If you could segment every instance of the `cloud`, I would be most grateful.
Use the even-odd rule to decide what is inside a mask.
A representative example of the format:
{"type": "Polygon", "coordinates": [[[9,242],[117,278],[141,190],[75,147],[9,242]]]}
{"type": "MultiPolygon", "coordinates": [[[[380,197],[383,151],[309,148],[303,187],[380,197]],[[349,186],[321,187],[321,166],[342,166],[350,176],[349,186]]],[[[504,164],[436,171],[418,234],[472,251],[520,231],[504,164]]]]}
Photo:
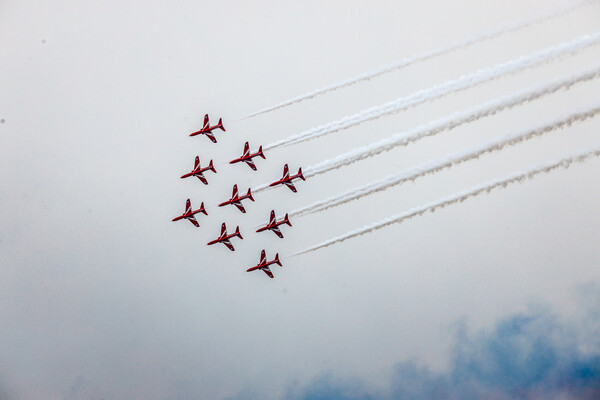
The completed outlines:
{"type": "Polygon", "coordinates": [[[412,361],[400,362],[394,369],[389,387],[375,390],[369,389],[366,383],[359,379],[338,379],[330,372],[321,375],[308,385],[298,390],[288,391],[285,398],[291,400],[339,399],[374,400],[387,399],[420,400],[438,399],[453,400],[592,400],[600,398],[600,347],[597,339],[600,335],[600,314],[597,310],[600,303],[600,292],[597,288],[587,298],[589,310],[583,322],[573,325],[558,319],[555,314],[546,309],[538,309],[507,317],[498,322],[491,331],[470,332],[464,323],[458,324],[455,342],[452,347],[450,367],[446,372],[439,373],[412,361]]]}
{"type": "Polygon", "coordinates": [[[370,390],[365,387],[364,383],[357,379],[344,379],[342,380],[334,378],[331,374],[326,374],[320,376],[308,386],[295,393],[291,389],[286,396],[287,399],[302,400],[306,399],[315,400],[339,400],[343,399],[354,400],[375,400],[381,398],[379,395],[370,393],[370,390]]]}

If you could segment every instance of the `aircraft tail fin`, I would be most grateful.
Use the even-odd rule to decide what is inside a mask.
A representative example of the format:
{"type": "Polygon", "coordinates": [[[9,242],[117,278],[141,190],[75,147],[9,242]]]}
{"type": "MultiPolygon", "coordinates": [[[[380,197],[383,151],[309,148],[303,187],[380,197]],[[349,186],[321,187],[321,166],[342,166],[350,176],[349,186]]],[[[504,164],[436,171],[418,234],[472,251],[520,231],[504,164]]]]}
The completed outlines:
{"type": "Polygon", "coordinates": [[[251,190],[249,187],[247,194],[248,198],[252,201],[255,201],[253,197],[252,196],[251,190]]]}
{"type": "Polygon", "coordinates": [[[299,178],[300,178],[304,181],[306,180],[304,176],[303,177],[302,168],[299,168],[298,172],[299,178]]]}
{"type": "Polygon", "coordinates": [[[278,264],[281,268],[282,266],[282,265],[279,259],[278,253],[276,253],[274,260],[276,264],[278,264]]]}
{"type": "Polygon", "coordinates": [[[220,118],[218,122],[218,124],[219,128],[223,131],[226,131],[224,127],[222,122],[222,118],[220,118]]]}
{"type": "Polygon", "coordinates": [[[217,172],[215,168],[214,169],[213,161],[211,158],[209,165],[209,169],[210,169],[215,173],[217,172]]]}
{"type": "Polygon", "coordinates": [[[292,226],[291,222],[289,220],[288,213],[286,213],[284,217],[284,223],[285,223],[290,226],[292,226]]]}
{"type": "Polygon", "coordinates": [[[258,150],[259,155],[264,159],[266,159],[266,158],[263,152],[262,145],[261,145],[258,150]]]}
{"type": "Polygon", "coordinates": [[[243,239],[243,238],[239,230],[239,226],[237,226],[236,229],[235,233],[233,233],[241,239],[243,239]]]}
{"type": "Polygon", "coordinates": [[[204,206],[204,202],[202,202],[200,208],[199,207],[199,212],[204,213],[206,215],[208,215],[206,211],[204,206]]]}

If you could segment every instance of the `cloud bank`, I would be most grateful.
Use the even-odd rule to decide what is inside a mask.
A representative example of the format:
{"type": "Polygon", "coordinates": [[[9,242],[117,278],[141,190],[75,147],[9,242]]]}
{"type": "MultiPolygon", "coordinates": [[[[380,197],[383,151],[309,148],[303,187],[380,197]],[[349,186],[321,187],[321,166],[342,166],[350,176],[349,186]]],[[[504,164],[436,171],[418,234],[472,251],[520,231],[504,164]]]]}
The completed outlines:
{"type": "Polygon", "coordinates": [[[600,344],[597,339],[600,335],[599,291],[597,287],[594,295],[588,297],[589,311],[583,322],[570,324],[558,319],[554,313],[545,309],[538,309],[504,318],[489,331],[472,332],[462,323],[458,329],[451,351],[452,355],[449,370],[439,373],[412,361],[400,362],[394,369],[389,387],[375,390],[370,389],[365,382],[355,378],[336,378],[333,372],[320,375],[313,382],[302,388],[288,391],[285,398],[291,400],[345,399],[362,400],[427,400],[434,399],[457,400],[600,400],[600,344]]]}

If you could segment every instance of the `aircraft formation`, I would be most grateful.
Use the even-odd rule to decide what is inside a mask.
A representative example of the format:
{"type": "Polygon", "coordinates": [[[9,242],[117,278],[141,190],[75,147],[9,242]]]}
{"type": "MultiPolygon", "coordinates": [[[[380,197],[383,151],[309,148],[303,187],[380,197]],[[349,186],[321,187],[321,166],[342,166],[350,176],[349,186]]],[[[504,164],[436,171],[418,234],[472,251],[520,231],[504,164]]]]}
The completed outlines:
{"type": "MultiPolygon", "coordinates": [[[[205,185],[210,184],[205,176],[206,171],[217,175],[212,158],[207,166],[201,167],[199,156],[196,156],[192,171],[184,174],[180,178],[196,177],[205,185]]],[[[242,213],[247,213],[242,202],[244,200],[255,201],[249,188],[245,194],[240,195],[237,184],[234,184],[231,198],[221,203],[218,207],[233,205],[242,213]]],[[[247,164],[254,171],[258,170],[252,158],[260,157],[266,159],[261,145],[255,153],[250,152],[249,142],[245,142],[242,156],[229,161],[229,165],[242,162],[247,164]]],[[[219,236],[206,244],[208,245],[223,243],[230,251],[236,251],[230,239],[236,238],[244,240],[237,225],[234,233],[228,235],[226,225],[223,221],[219,236]]],[[[187,198],[184,213],[172,219],[172,221],[187,219],[196,227],[200,226],[195,216],[199,214],[208,215],[203,201],[198,209],[194,210],[190,199],[187,198]]],[[[217,138],[212,131],[219,129],[226,133],[221,117],[216,125],[210,126],[208,113],[206,113],[202,129],[192,133],[188,136],[205,135],[212,143],[217,143],[217,138]]],[[[284,237],[279,227],[284,224],[292,226],[287,213],[279,222],[276,218],[275,211],[271,210],[270,219],[267,225],[261,227],[255,231],[260,232],[269,230],[273,232],[280,238],[284,237]]],[[[271,261],[267,261],[266,251],[262,249],[259,264],[247,269],[247,273],[261,269],[270,279],[275,277],[268,266],[275,264],[282,266],[277,252],[271,261]]],[[[298,192],[292,180],[297,179],[305,180],[300,167],[296,175],[290,175],[288,164],[283,167],[283,177],[268,186],[285,185],[293,192],[298,192]]]]}

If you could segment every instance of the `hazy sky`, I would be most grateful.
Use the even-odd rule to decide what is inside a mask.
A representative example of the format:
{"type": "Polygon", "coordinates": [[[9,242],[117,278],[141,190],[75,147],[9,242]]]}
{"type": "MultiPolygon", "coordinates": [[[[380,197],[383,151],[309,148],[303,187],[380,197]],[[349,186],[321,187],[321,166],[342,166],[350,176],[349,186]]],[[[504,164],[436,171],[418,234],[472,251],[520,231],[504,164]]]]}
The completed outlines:
{"type": "Polygon", "coordinates": [[[245,141],[255,148],[495,64],[600,31],[600,6],[596,1],[561,16],[271,113],[238,121],[245,114],[406,57],[549,11],[567,2],[541,0],[324,2],[187,2],[109,1],[99,2],[3,0],[0,4],[0,277],[0,400],[43,399],[409,398],[515,398],[513,393],[556,393],[556,382],[565,382],[567,396],[583,398],[600,386],[600,372],[583,382],[572,365],[598,366],[600,307],[600,160],[596,158],[306,255],[285,257],[316,243],[483,182],[513,173],[599,143],[600,118],[592,119],[410,183],[326,211],[292,220],[293,227],[283,227],[285,238],[254,231],[273,208],[278,215],[392,173],[600,103],[600,81],[596,79],[422,141],[298,183],[296,195],[282,187],[262,192],[245,204],[248,214],[215,205],[229,198],[235,182],[241,191],[280,178],[284,162],[298,170],[448,114],[598,65],[600,49],[597,45],[564,57],[326,137],[267,152],[255,173],[243,164],[229,165],[228,161],[240,155],[245,141]],[[200,128],[206,112],[214,123],[222,116],[227,133],[217,131],[218,143],[187,135],[200,128]],[[245,240],[234,239],[235,252],[205,243],[217,237],[221,221],[232,231],[239,225],[245,240]],[[272,267],[276,279],[244,271],[258,262],[262,248],[270,259],[279,252],[284,268],[272,267]],[[213,158],[218,174],[207,173],[208,185],[178,177],[192,169],[196,154],[204,165],[213,158]],[[198,206],[204,200],[209,216],[199,216],[200,229],[186,221],[170,222],[183,211],[186,197],[198,206]],[[517,354],[531,355],[531,360],[500,371],[488,366],[517,354]],[[541,372],[533,378],[514,379],[524,370],[541,372]],[[572,381],[588,392],[569,392],[572,381]]]}

